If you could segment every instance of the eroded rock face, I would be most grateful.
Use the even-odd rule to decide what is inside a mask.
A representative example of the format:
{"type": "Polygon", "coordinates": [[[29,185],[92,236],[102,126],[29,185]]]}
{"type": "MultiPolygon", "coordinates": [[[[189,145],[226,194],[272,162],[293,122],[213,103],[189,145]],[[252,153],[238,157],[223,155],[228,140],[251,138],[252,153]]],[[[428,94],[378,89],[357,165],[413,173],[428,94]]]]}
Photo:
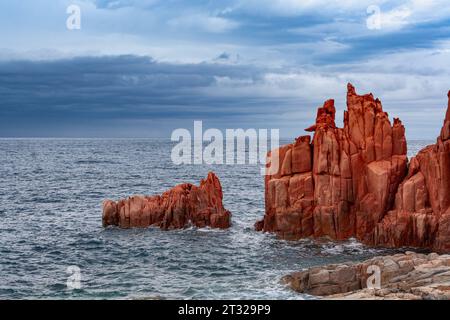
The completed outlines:
{"type": "Polygon", "coordinates": [[[114,225],[122,228],[139,227],[158,226],[163,229],[171,229],[182,228],[192,225],[197,227],[228,228],[231,223],[231,213],[225,209],[222,203],[223,196],[220,182],[218,178],[214,173],[210,172],[206,179],[202,180],[198,187],[188,183],[178,185],[160,195],[152,196],[134,196],[121,200],[117,202],[109,200],[103,201],[103,226],[114,225]]]}
{"type": "Polygon", "coordinates": [[[440,255],[433,253],[427,255],[418,253],[408,252],[404,254],[398,254],[390,256],[381,256],[372,258],[361,263],[346,263],[315,267],[288,275],[282,280],[294,290],[300,293],[305,293],[317,296],[322,296],[328,299],[443,299],[450,300],[450,255],[440,255]]]}
{"type": "Polygon", "coordinates": [[[265,176],[265,198],[266,212],[263,220],[256,223],[255,229],[277,233],[284,238],[320,237],[325,236],[335,239],[354,237],[368,244],[391,246],[412,246],[429,247],[439,251],[450,251],[450,150],[450,113],[449,109],[437,144],[423,149],[408,165],[405,129],[400,120],[396,119],[391,123],[379,100],[374,98],[372,94],[357,95],[353,86],[348,84],[347,109],[344,113],[344,128],[337,128],[335,124],[335,109],[333,100],[327,100],[317,113],[316,123],[305,130],[314,132],[313,140],[308,136],[301,136],[292,144],[286,145],[268,154],[270,164],[272,154],[278,154],[279,158],[277,174],[265,176]]]}

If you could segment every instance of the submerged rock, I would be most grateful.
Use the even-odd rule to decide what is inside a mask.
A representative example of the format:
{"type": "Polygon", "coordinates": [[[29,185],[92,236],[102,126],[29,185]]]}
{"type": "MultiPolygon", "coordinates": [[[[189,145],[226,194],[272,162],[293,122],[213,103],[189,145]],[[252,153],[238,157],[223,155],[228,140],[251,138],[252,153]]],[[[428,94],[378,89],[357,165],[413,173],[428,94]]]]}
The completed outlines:
{"type": "Polygon", "coordinates": [[[279,154],[278,173],[265,176],[265,218],[255,224],[255,229],[276,233],[284,238],[325,237],[342,240],[354,237],[367,244],[393,247],[402,246],[428,247],[441,252],[450,251],[450,101],[443,127],[435,145],[425,147],[408,165],[405,129],[400,120],[396,118],[391,123],[379,100],[374,98],[372,94],[357,95],[354,87],[348,83],[347,109],[344,113],[344,128],[336,128],[334,100],[328,100],[318,110],[315,124],[305,130],[315,132],[311,143],[310,136],[301,136],[293,143],[268,152],[268,163],[272,162],[272,154],[279,154]]]}
{"type": "Polygon", "coordinates": [[[188,183],[178,185],[160,195],[152,196],[133,196],[116,202],[111,200],[105,200],[103,203],[103,226],[114,225],[122,228],[139,227],[147,227],[153,225],[158,226],[163,229],[173,229],[182,228],[192,225],[198,227],[226,228],[230,227],[231,221],[231,213],[224,208],[222,201],[223,197],[221,184],[218,178],[214,173],[210,172],[205,180],[201,180],[199,187],[188,183]]]}
{"type": "Polygon", "coordinates": [[[390,256],[379,256],[360,263],[346,263],[315,267],[286,276],[281,280],[297,292],[325,297],[325,299],[443,299],[450,300],[450,255],[440,255],[433,253],[427,255],[418,253],[409,252],[405,254],[398,254],[390,256]]]}

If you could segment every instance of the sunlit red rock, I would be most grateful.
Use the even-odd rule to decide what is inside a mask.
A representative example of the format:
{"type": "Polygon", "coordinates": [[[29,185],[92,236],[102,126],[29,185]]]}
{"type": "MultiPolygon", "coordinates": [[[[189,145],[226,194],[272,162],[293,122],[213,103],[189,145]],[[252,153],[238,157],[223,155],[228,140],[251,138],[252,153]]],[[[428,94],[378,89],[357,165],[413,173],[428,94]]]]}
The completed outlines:
{"type": "Polygon", "coordinates": [[[400,120],[396,118],[391,123],[379,100],[374,98],[372,94],[357,95],[354,87],[349,83],[347,95],[347,109],[344,113],[344,128],[336,128],[334,100],[328,100],[318,110],[315,124],[304,130],[314,132],[311,144],[309,136],[298,137],[295,143],[280,147],[279,152],[269,152],[268,157],[279,154],[280,172],[265,177],[266,212],[263,220],[254,225],[259,230],[274,232],[285,238],[320,237],[325,236],[335,239],[357,238],[365,243],[386,246],[412,246],[429,247],[439,251],[450,251],[450,105],[437,144],[424,148],[408,165],[405,129],[400,120]]]}
{"type": "Polygon", "coordinates": [[[231,222],[231,215],[229,211],[224,208],[222,201],[223,197],[221,184],[218,178],[214,173],[210,172],[205,180],[201,180],[199,187],[188,183],[178,185],[160,195],[152,196],[134,196],[117,201],[105,200],[103,204],[103,226],[114,225],[123,228],[157,226],[163,229],[172,229],[183,228],[192,225],[197,227],[228,228],[231,222]]]}

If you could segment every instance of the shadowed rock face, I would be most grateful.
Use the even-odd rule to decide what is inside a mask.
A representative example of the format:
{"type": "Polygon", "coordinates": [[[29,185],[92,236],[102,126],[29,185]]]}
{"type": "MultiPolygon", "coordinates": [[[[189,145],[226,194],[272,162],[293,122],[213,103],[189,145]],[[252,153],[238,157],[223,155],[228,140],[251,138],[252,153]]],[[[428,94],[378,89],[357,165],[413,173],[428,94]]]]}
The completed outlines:
{"type": "Polygon", "coordinates": [[[200,182],[200,186],[196,186],[188,183],[178,185],[160,195],[152,196],[134,196],[121,200],[117,202],[109,200],[103,201],[103,226],[114,225],[122,228],[139,227],[147,227],[153,225],[158,226],[163,229],[171,229],[182,228],[192,225],[197,227],[228,228],[230,225],[231,213],[223,207],[222,201],[223,197],[220,181],[214,173],[210,172],[206,178],[200,182]]]}
{"type": "MultiPolygon", "coordinates": [[[[263,220],[256,223],[256,229],[276,233],[285,238],[320,237],[325,236],[335,239],[346,239],[352,236],[371,245],[428,247],[440,251],[450,251],[450,108],[447,113],[443,128],[436,144],[425,148],[408,165],[405,129],[400,120],[396,119],[391,123],[379,100],[374,98],[372,94],[357,95],[353,86],[348,83],[347,109],[344,113],[344,128],[337,128],[335,124],[335,109],[333,100],[327,100],[317,113],[316,123],[305,130],[314,132],[313,140],[308,136],[301,136],[292,144],[278,148],[279,162],[278,174],[265,177],[265,202],[266,212],[263,220]]],[[[268,152],[269,163],[274,152],[268,152]]]]}

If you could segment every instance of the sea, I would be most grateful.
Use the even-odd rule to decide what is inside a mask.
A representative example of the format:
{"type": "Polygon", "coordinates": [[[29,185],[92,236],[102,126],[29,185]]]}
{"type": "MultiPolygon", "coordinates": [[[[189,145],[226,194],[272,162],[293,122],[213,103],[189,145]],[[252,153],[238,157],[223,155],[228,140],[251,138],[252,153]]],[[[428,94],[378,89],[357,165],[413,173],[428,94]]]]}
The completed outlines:
{"type": "MultiPolygon", "coordinates": [[[[253,224],[264,216],[264,184],[259,165],[175,165],[171,159],[172,142],[166,139],[0,139],[0,299],[312,299],[316,297],[295,293],[280,281],[284,275],[313,266],[348,261],[361,261],[376,255],[393,253],[393,250],[367,247],[353,239],[341,242],[321,240],[284,241],[271,234],[255,232],[253,224]],[[102,228],[102,200],[117,199],[136,194],[152,195],[160,193],[180,183],[189,182],[197,184],[209,171],[215,171],[223,186],[225,207],[232,212],[232,227],[228,230],[202,229],[194,228],[166,231],[153,227],[137,229],[120,229],[116,227],[102,228]]],[[[409,157],[432,141],[408,141],[409,157]]]]}

